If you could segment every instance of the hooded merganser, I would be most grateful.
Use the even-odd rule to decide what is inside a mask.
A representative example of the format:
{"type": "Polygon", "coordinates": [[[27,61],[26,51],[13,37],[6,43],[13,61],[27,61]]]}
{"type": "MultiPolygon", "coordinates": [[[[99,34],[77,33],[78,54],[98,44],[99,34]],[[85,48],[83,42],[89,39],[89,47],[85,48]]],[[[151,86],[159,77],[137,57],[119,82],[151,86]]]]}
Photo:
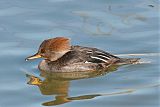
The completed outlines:
{"type": "Polygon", "coordinates": [[[38,67],[39,67],[40,70],[50,72],[64,72],[83,71],[91,71],[104,70],[110,66],[111,65],[120,65],[137,63],[139,60],[139,58],[120,58],[102,50],[95,48],[86,47],[78,46],[72,46],[70,45],[70,41],[68,38],[64,37],[55,37],[57,38],[48,39],[43,41],[39,48],[38,52],[34,55],[26,58],[26,60],[29,60],[39,58],[43,58],[45,59],[41,61],[38,67]]]}

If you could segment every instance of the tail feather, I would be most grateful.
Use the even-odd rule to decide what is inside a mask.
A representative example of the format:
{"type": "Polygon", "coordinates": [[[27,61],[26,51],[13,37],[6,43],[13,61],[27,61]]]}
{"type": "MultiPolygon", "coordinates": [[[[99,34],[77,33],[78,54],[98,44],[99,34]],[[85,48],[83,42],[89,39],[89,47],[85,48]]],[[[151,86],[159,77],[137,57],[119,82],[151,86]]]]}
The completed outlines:
{"type": "Polygon", "coordinates": [[[121,59],[117,61],[116,64],[119,65],[133,64],[137,64],[140,60],[140,58],[119,58],[121,59]]]}

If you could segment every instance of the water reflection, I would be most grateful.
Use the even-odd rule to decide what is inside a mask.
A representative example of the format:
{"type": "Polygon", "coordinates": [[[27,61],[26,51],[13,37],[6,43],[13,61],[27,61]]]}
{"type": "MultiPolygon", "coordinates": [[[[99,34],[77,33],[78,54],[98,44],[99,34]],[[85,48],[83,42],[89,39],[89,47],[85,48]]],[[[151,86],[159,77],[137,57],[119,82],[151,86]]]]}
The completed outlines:
{"type": "MultiPolygon", "coordinates": [[[[51,95],[55,96],[54,100],[42,103],[42,105],[47,106],[59,105],[62,104],[76,100],[81,100],[90,99],[94,98],[98,96],[102,96],[102,94],[100,94],[85,95],[70,97],[68,92],[70,84],[71,81],[74,80],[82,79],[91,78],[104,75],[106,74],[114,71],[117,70],[118,66],[112,65],[111,67],[110,65],[106,71],[102,71],[86,72],[70,72],[62,73],[54,72],[50,73],[43,71],[42,70],[40,76],[44,77],[44,80],[41,79],[37,77],[32,75],[26,74],[26,76],[29,80],[26,84],[38,86],[39,90],[40,90],[41,94],[46,95],[51,95]]],[[[116,94],[116,93],[112,93],[112,94],[116,94]]],[[[117,94],[121,94],[119,93],[117,93],[117,94]]],[[[108,95],[110,95],[109,93],[108,95]]]]}

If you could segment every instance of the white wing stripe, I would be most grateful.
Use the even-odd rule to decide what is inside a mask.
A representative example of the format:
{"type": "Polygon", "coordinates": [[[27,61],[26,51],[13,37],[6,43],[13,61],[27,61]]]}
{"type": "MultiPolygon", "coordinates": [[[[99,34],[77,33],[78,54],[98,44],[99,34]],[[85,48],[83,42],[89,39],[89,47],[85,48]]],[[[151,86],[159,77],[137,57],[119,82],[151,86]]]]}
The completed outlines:
{"type": "Polygon", "coordinates": [[[99,51],[94,51],[98,54],[99,54],[109,57],[110,56],[109,53],[107,53],[99,51]]]}
{"type": "Polygon", "coordinates": [[[97,59],[107,63],[107,61],[98,57],[91,56],[91,58],[97,59]]]}
{"type": "Polygon", "coordinates": [[[100,53],[105,54],[104,52],[99,51],[95,51],[96,53],[100,53]]]}
{"type": "Polygon", "coordinates": [[[111,59],[109,57],[102,55],[97,55],[102,57],[104,58],[109,59],[111,59]]]}

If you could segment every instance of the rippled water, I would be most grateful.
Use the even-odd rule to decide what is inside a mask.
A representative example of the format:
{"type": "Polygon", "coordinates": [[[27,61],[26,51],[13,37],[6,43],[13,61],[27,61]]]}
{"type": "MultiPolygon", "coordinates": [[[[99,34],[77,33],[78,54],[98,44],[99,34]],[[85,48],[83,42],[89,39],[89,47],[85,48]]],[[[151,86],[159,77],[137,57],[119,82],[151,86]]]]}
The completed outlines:
{"type": "Polygon", "coordinates": [[[62,107],[107,107],[159,107],[159,55],[159,37],[158,33],[159,27],[159,18],[158,14],[159,10],[159,0],[80,0],[82,1],[75,0],[33,0],[0,0],[0,60],[0,107],[43,107],[43,105],[54,105],[61,104],[62,107]],[[24,62],[26,57],[36,52],[39,45],[44,39],[51,38],[57,36],[65,36],[72,39],[72,44],[76,44],[86,46],[96,47],[118,55],[121,54],[137,54],[133,56],[124,55],[124,57],[140,57],[146,63],[134,65],[124,66],[113,70],[115,72],[90,74],[90,73],[83,74],[79,73],[75,74],[54,74],[53,77],[47,77],[40,75],[40,71],[36,67],[41,59],[29,62],[24,62]],[[78,80],[72,80],[73,78],[78,80]]]}

